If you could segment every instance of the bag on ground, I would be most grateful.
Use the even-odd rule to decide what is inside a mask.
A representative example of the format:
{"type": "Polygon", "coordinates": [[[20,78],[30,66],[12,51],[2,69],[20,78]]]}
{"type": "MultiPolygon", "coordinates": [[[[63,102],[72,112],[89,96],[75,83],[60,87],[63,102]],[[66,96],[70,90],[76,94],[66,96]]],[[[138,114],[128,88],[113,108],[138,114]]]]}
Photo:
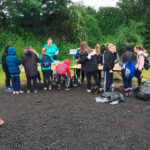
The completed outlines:
{"type": "Polygon", "coordinates": [[[150,85],[143,85],[141,86],[134,91],[134,94],[136,98],[142,100],[146,101],[150,100],[150,85]]]}
{"type": "Polygon", "coordinates": [[[127,61],[125,65],[125,77],[128,79],[132,79],[135,75],[135,62],[133,61],[127,61]]]}

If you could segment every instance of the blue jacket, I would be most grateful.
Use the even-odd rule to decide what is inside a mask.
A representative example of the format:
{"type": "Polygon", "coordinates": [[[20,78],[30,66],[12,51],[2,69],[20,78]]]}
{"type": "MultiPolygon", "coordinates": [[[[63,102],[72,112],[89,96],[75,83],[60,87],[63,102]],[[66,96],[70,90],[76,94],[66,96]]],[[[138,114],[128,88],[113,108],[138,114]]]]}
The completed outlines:
{"type": "Polygon", "coordinates": [[[16,53],[16,52],[15,48],[11,47],[8,49],[8,56],[6,58],[6,64],[8,68],[9,73],[12,75],[19,75],[20,73],[19,65],[21,64],[21,60],[17,58],[16,53]]]}
{"type": "Polygon", "coordinates": [[[75,55],[75,59],[77,59],[81,56],[79,54],[80,50],[81,49],[78,49],[76,54],[75,55]]]}

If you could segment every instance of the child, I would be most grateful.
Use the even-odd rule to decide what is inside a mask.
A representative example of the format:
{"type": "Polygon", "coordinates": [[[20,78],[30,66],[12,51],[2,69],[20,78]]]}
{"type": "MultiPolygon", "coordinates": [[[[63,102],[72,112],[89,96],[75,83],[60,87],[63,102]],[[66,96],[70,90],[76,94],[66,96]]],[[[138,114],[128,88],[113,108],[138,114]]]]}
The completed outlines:
{"type": "Polygon", "coordinates": [[[4,122],[0,117],[0,127],[4,122]]]}
{"type": "Polygon", "coordinates": [[[47,87],[50,91],[52,89],[50,79],[50,74],[51,66],[51,62],[54,62],[54,60],[52,56],[50,55],[46,55],[47,50],[44,48],[42,50],[42,54],[40,55],[39,60],[41,63],[41,67],[43,75],[44,81],[44,90],[47,90],[47,87]],[[49,65],[45,66],[43,62],[45,58],[46,59],[49,61],[49,65]]]}
{"type": "MultiPolygon", "coordinates": [[[[83,65],[81,65],[81,69],[76,69],[76,73],[79,80],[80,78],[80,72],[81,74],[81,84],[82,82],[83,84],[85,75],[83,65]]],[[[75,57],[75,58],[77,61],[80,60],[81,54],[80,49],[78,49],[76,54],[75,57]]]]}
{"type": "Polygon", "coordinates": [[[70,84],[71,74],[69,66],[70,66],[70,60],[66,59],[68,60],[63,61],[65,62],[56,66],[56,75],[58,82],[58,89],[61,89],[61,76],[65,78],[65,90],[71,90],[69,88],[70,84]]]}
{"type": "Polygon", "coordinates": [[[125,53],[122,54],[120,58],[120,62],[119,63],[121,67],[122,65],[122,69],[121,71],[123,79],[124,89],[124,95],[127,96],[131,95],[132,93],[132,79],[127,79],[125,76],[125,68],[126,62],[131,61],[136,61],[136,56],[132,51],[132,46],[129,42],[127,45],[126,43],[125,49],[125,53]]]}
{"type": "MultiPolygon", "coordinates": [[[[102,64],[102,61],[103,57],[100,52],[100,45],[98,43],[95,47],[96,57],[98,67],[99,66],[103,65],[102,64]]],[[[100,85],[101,87],[101,70],[98,70],[98,74],[100,85]]]]}
{"type": "MultiPolygon", "coordinates": [[[[39,69],[38,71],[39,63],[37,63],[37,78],[41,84],[42,83],[43,83],[41,79],[39,69]]],[[[37,55],[38,59],[39,58],[39,54],[34,50],[32,46],[29,46],[30,50],[37,55]]]]}
{"type": "Polygon", "coordinates": [[[148,57],[148,54],[146,50],[139,44],[140,45],[136,45],[134,48],[134,52],[137,53],[137,66],[136,64],[137,68],[135,74],[135,76],[138,80],[138,86],[142,85],[141,84],[141,75],[143,68],[144,70],[144,65],[145,57],[148,57]]]}
{"type": "Polygon", "coordinates": [[[21,60],[22,61],[22,65],[24,65],[26,75],[27,81],[27,93],[30,93],[31,89],[31,80],[33,80],[34,91],[35,93],[39,92],[37,90],[37,64],[39,61],[39,60],[36,54],[31,51],[29,47],[27,47],[25,53],[22,55],[21,60]]]}
{"type": "Polygon", "coordinates": [[[104,68],[103,66],[104,74],[104,92],[110,91],[112,89],[110,89],[113,82],[113,70],[115,62],[114,55],[114,46],[113,44],[109,44],[107,49],[104,54],[103,58],[104,68]]]}
{"type": "Polygon", "coordinates": [[[2,56],[2,67],[5,74],[6,79],[5,80],[5,85],[6,83],[5,90],[7,92],[12,92],[12,89],[10,87],[10,83],[11,75],[9,73],[8,68],[6,64],[6,58],[8,55],[8,51],[9,47],[12,47],[9,45],[7,45],[4,52],[2,56]]]}
{"type": "Polygon", "coordinates": [[[94,50],[93,52],[92,49],[88,46],[87,42],[83,41],[85,42],[81,42],[80,45],[81,57],[79,61],[77,62],[80,64],[82,64],[85,70],[85,71],[87,78],[87,92],[90,93],[91,93],[91,77],[93,76],[94,79],[96,83],[96,85],[99,89],[99,81],[97,75],[98,68],[97,63],[96,57],[95,54],[96,54],[94,50]]]}
{"type": "Polygon", "coordinates": [[[8,70],[11,76],[12,85],[13,89],[13,94],[16,94],[23,93],[23,91],[21,91],[20,78],[20,72],[19,65],[21,64],[21,60],[17,58],[16,53],[16,51],[14,47],[9,47],[8,52],[8,56],[6,58],[6,65],[7,63],[8,70]]]}

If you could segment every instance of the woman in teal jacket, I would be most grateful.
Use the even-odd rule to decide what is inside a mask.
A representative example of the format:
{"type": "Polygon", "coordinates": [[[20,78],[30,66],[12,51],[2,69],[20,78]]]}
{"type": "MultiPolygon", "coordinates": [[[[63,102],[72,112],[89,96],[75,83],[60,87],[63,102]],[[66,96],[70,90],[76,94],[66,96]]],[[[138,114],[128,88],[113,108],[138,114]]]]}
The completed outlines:
{"type": "Polygon", "coordinates": [[[48,90],[47,89],[51,90],[52,89],[51,84],[50,78],[51,68],[51,63],[55,61],[54,60],[52,56],[52,55],[49,54],[48,56],[46,52],[48,51],[44,48],[42,50],[42,53],[39,57],[39,61],[41,64],[41,69],[43,74],[44,82],[44,90],[48,90]],[[45,65],[45,63],[48,63],[48,66],[45,65]]]}

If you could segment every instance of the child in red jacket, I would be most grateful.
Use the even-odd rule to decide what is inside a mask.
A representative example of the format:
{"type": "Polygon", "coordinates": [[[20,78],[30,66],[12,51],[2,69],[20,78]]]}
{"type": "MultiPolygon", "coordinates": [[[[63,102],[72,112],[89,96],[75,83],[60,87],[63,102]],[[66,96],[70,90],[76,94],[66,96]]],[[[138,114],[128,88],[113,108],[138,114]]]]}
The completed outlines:
{"type": "Polygon", "coordinates": [[[0,117],[0,127],[4,122],[0,117]]]}
{"type": "Polygon", "coordinates": [[[70,66],[70,60],[66,59],[68,60],[63,61],[65,62],[56,66],[56,77],[58,81],[58,89],[61,89],[61,76],[65,78],[65,90],[71,90],[69,88],[70,84],[71,74],[69,66],[70,66]]]}

